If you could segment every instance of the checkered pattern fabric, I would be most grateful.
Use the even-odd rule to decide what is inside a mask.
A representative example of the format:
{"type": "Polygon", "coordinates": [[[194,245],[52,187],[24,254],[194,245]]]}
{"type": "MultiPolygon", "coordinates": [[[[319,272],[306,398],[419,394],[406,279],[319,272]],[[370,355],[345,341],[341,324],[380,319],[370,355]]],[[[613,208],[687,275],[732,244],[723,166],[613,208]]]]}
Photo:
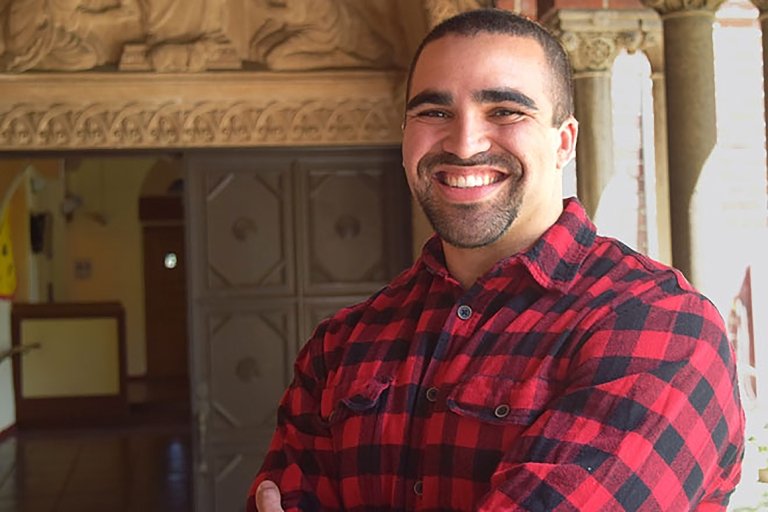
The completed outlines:
{"type": "Polygon", "coordinates": [[[281,487],[285,510],[418,511],[690,511],[723,510],[739,478],[743,444],[743,414],[738,395],[734,358],[716,307],[692,288],[678,272],[642,256],[613,239],[599,236],[578,201],[570,198],[558,222],[528,251],[500,262],[467,291],[448,275],[439,239],[430,239],[416,264],[366,302],[343,310],[320,325],[295,362],[295,377],[279,406],[277,429],[262,468],[251,489],[246,510],[255,511],[253,495],[261,480],[272,479],[281,487]]]}

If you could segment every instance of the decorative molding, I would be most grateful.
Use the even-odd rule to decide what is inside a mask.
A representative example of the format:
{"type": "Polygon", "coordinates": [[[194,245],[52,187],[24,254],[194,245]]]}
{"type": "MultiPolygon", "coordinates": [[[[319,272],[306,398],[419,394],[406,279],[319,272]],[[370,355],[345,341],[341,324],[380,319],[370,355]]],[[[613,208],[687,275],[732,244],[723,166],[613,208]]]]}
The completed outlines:
{"type": "Polygon", "coordinates": [[[59,104],[20,104],[0,114],[0,149],[19,149],[198,147],[256,146],[332,144],[391,141],[399,138],[398,123],[390,118],[397,108],[392,102],[346,101],[331,102],[309,100],[299,103],[274,101],[266,104],[244,103],[201,102],[197,104],[150,103],[100,104],[79,103],[59,104]]]}
{"type": "Polygon", "coordinates": [[[696,11],[702,11],[714,13],[725,0],[641,0],[642,4],[657,11],[660,15],[664,16],[677,13],[696,11]]]}
{"type": "Polygon", "coordinates": [[[552,13],[542,21],[559,37],[570,56],[573,68],[576,73],[587,72],[606,72],[610,70],[615,58],[621,50],[632,52],[660,47],[662,39],[661,21],[656,13],[650,10],[562,9],[552,13]]]}
{"type": "Polygon", "coordinates": [[[399,144],[402,106],[399,97],[400,74],[336,72],[318,75],[265,73],[252,75],[241,73],[188,75],[191,80],[180,80],[178,75],[165,81],[151,79],[152,75],[133,75],[121,82],[120,74],[89,75],[89,79],[77,79],[77,75],[48,77],[44,80],[30,76],[0,81],[0,150],[130,148],[160,148],[399,144]]]}

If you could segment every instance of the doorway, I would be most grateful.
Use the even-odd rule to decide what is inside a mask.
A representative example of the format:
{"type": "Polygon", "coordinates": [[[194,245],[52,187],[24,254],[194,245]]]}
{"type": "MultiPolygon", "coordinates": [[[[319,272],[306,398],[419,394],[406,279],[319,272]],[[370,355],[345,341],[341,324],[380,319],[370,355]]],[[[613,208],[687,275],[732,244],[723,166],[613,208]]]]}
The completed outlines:
{"type": "Polygon", "coordinates": [[[139,215],[142,226],[146,356],[146,374],[144,378],[133,380],[130,385],[132,410],[140,410],[146,414],[154,410],[167,414],[171,408],[189,410],[189,392],[187,308],[185,232],[183,206],[181,195],[170,194],[161,196],[142,196],[139,201],[139,215]]]}

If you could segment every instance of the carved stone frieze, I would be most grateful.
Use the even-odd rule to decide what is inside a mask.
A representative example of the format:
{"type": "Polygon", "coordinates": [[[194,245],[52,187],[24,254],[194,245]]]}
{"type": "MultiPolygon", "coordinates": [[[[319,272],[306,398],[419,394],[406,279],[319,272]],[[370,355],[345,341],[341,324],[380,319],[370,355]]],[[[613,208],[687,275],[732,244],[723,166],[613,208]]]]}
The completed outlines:
{"type": "Polygon", "coordinates": [[[248,60],[274,70],[297,70],[335,68],[402,68],[407,65],[408,53],[404,46],[404,36],[398,9],[395,3],[390,0],[293,0],[270,5],[254,17],[248,60]]]}
{"type": "Polygon", "coordinates": [[[242,63],[235,48],[230,44],[216,42],[208,40],[202,40],[189,44],[162,44],[151,47],[145,44],[129,44],[125,45],[119,67],[120,71],[145,71],[172,72],[200,72],[208,70],[233,70],[242,68],[242,63]]]}
{"type": "Polygon", "coordinates": [[[561,40],[571,59],[575,72],[602,72],[610,70],[617,55],[623,50],[630,52],[658,47],[661,43],[661,23],[657,14],[649,10],[610,10],[565,9],[554,12],[543,20],[561,40]]]}
{"type": "Polygon", "coordinates": [[[687,11],[708,11],[714,13],[725,0],[641,0],[641,4],[653,9],[663,16],[669,14],[687,11]]]}
{"type": "Polygon", "coordinates": [[[397,109],[391,101],[308,101],[288,102],[250,103],[204,102],[196,104],[154,103],[99,104],[79,103],[42,105],[20,104],[7,111],[0,111],[0,149],[50,148],[99,148],[194,147],[333,144],[390,141],[398,139],[397,121],[391,119],[397,109]]]}
{"type": "Polygon", "coordinates": [[[389,0],[11,0],[0,0],[0,72],[20,72],[31,70],[83,71],[95,69],[148,70],[168,72],[228,69],[312,70],[330,68],[404,68],[407,64],[409,53],[398,5],[389,0]]]}
{"type": "Polygon", "coordinates": [[[481,8],[493,7],[494,2],[491,0],[424,0],[424,4],[428,15],[429,27],[432,28],[444,20],[461,13],[471,10],[481,8]]]}

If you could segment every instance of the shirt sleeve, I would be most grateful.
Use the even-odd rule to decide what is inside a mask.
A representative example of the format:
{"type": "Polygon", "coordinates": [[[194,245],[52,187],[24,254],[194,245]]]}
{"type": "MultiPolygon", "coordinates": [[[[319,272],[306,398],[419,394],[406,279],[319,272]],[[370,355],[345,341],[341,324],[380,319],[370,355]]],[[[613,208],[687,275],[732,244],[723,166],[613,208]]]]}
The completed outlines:
{"type": "Polygon", "coordinates": [[[743,454],[744,415],[739,399],[734,357],[719,314],[711,303],[695,293],[685,293],[647,303],[636,297],[625,302],[587,334],[572,356],[572,377],[564,386],[564,390],[528,428],[513,449],[506,453],[492,477],[492,486],[478,510],[551,511],[637,511],[723,511],[740,477],[740,465],[743,454]]]}
{"type": "Polygon", "coordinates": [[[329,429],[321,418],[320,409],[321,397],[324,368],[321,338],[327,324],[321,324],[299,355],[294,366],[294,378],[278,405],[277,427],[263,464],[250,489],[246,508],[246,512],[256,512],[255,501],[256,488],[264,480],[273,480],[280,488],[283,508],[286,512],[301,511],[328,511],[341,509],[335,478],[336,473],[329,429]]]}

